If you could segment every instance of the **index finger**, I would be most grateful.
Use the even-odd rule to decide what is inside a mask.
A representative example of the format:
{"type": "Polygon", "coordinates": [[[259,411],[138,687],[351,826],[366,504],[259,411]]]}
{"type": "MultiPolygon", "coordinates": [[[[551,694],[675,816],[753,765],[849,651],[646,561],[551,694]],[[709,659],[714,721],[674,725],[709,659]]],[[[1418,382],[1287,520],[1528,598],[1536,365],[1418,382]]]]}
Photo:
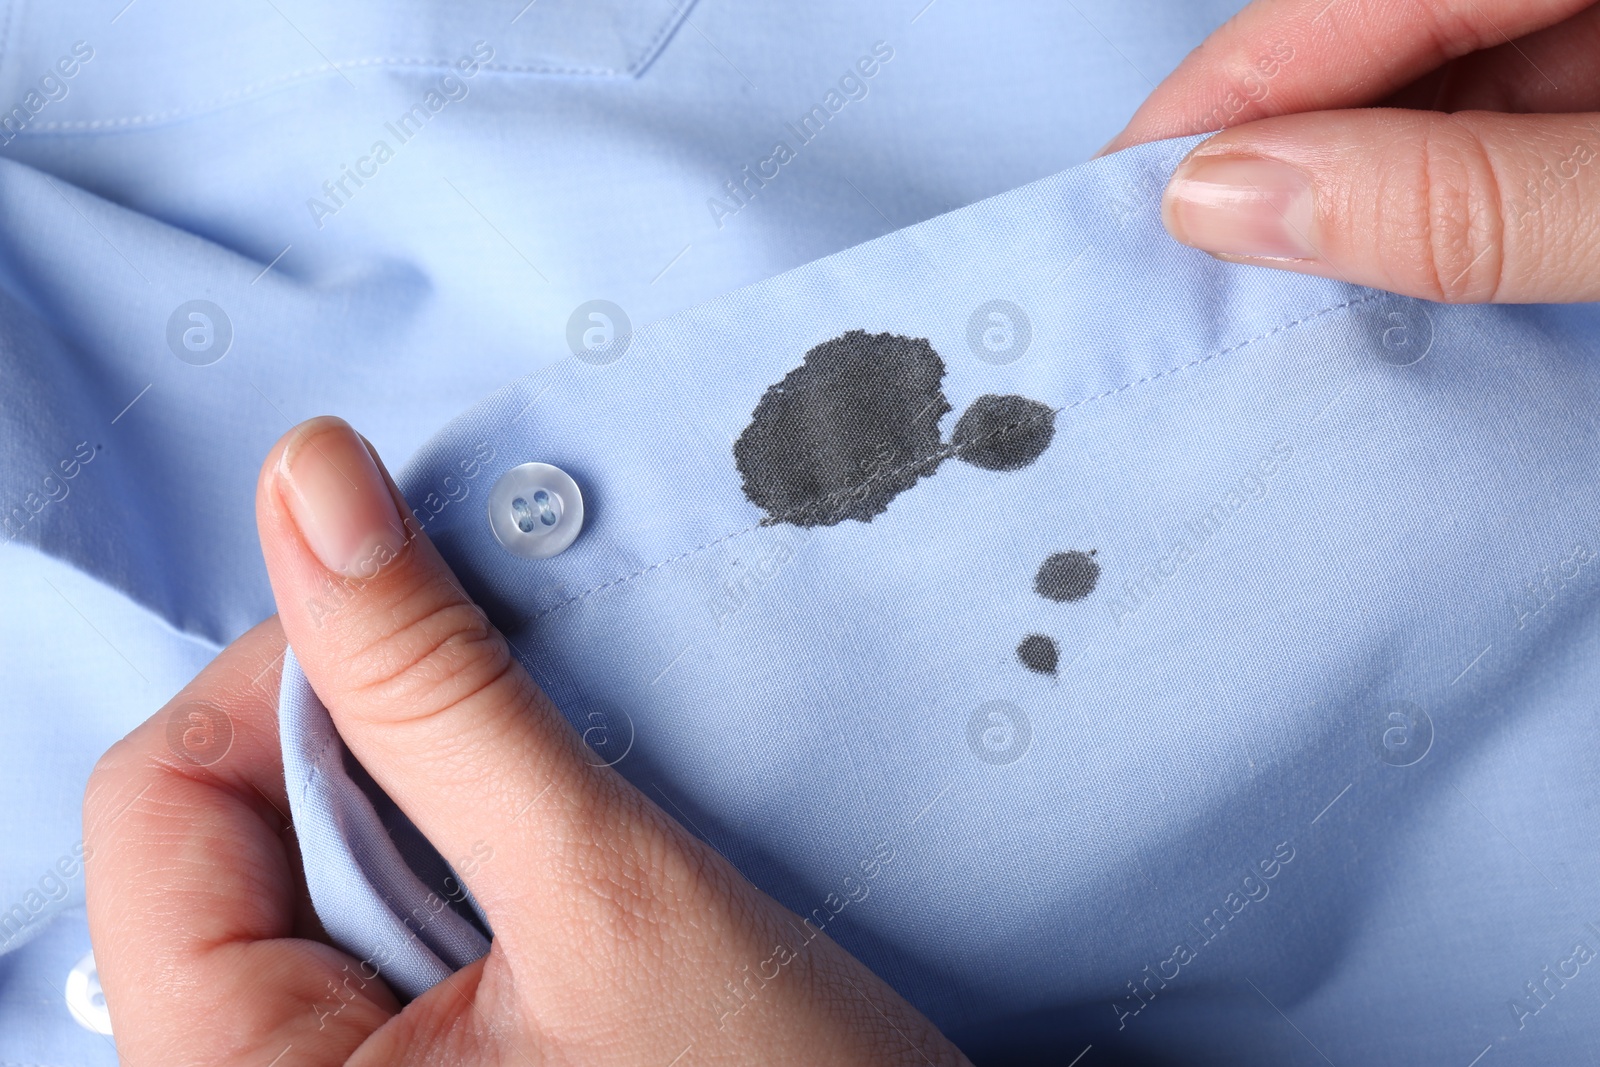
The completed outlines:
{"type": "Polygon", "coordinates": [[[1278,115],[1375,105],[1448,61],[1481,49],[1494,47],[1562,21],[1592,5],[1591,0],[1255,0],[1201,43],[1147,98],[1124,129],[1100,154],[1150,141],[1212,131],[1278,115]]]}

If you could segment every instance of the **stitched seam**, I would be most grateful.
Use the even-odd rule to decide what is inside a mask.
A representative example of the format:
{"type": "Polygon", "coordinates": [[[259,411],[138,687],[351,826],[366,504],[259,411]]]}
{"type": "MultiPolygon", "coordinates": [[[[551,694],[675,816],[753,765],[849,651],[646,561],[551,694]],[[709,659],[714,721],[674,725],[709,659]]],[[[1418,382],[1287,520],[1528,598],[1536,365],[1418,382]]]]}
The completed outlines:
{"type": "Polygon", "coordinates": [[[1135,387],[1186,371],[1328,314],[1379,299],[1383,294],[1374,293],[1323,308],[1233,345],[1102,392],[1046,411],[962,442],[959,446],[953,442],[897,468],[874,475],[858,485],[776,516],[769,516],[748,526],[689,549],[667,559],[589,588],[531,616],[529,622],[536,622],[570,605],[610,588],[633,580],[705,550],[768,525],[776,525],[791,516],[814,512],[821,506],[862,491],[875,481],[895,476],[951,455],[1049,416],[1052,420],[1057,414],[1117,395],[1135,387]]]}
{"type": "MultiPolygon", "coordinates": [[[[454,69],[455,61],[407,57],[372,57],[304,68],[255,83],[195,105],[138,115],[106,119],[64,121],[58,120],[33,123],[17,135],[119,128],[151,124],[206,113],[292,83],[321,75],[365,67],[388,66],[426,67],[436,69],[454,69]]],[[[570,76],[616,77],[632,74],[634,67],[621,71],[611,68],[568,68],[528,65],[480,64],[480,70],[492,73],[570,76]]]]}
{"type": "Polygon", "coordinates": [[[534,614],[530,620],[535,622],[571,604],[614,586],[628,582],[656,570],[670,565],[699,552],[758,529],[765,524],[764,520],[682,552],[675,556],[626,575],[608,581],[568,598],[545,610],[534,614]]]}
{"type": "Polygon", "coordinates": [[[637,58],[623,72],[631,76],[637,76],[655,57],[666,37],[688,18],[688,12],[695,0],[687,0],[681,6],[674,0],[672,15],[665,19],[658,31],[648,42],[637,58]]]}
{"type": "MultiPolygon", "coordinates": [[[[412,57],[372,57],[321,64],[266,79],[196,105],[159,112],[108,119],[39,122],[31,124],[17,135],[137,126],[204,113],[296,81],[343,70],[386,65],[454,69],[455,60],[412,57]]],[[[480,63],[480,70],[492,73],[600,77],[637,76],[658,54],[666,38],[687,19],[694,0],[690,0],[679,9],[677,5],[631,63],[621,70],[609,67],[561,67],[542,65],[516,65],[480,63]]],[[[0,57],[8,36],[12,6],[8,3],[5,24],[0,29],[0,57]]]]}

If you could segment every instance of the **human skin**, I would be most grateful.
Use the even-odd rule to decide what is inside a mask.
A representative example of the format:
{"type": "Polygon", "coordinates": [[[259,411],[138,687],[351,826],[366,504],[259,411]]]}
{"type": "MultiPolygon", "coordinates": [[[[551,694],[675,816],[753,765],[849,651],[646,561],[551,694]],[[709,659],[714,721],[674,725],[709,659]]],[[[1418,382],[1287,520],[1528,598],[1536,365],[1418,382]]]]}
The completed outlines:
{"type": "MultiPolygon", "coordinates": [[[[281,611],[228,648],[168,706],[107,753],[92,775],[85,802],[88,904],[99,972],[124,1063],[460,1063],[605,1064],[966,1062],[925,1019],[824,935],[816,937],[741,1013],[722,1019],[722,985],[794,938],[799,922],[608,768],[592,766],[573,731],[540,693],[425,539],[399,526],[396,493],[373,453],[344,425],[324,418],[295,429],[266,458],[257,497],[262,544],[281,611]],[[368,973],[322,932],[306,894],[284,788],[274,710],[284,640],[289,639],[353,752],[447,857],[491,842],[495,858],[466,880],[497,931],[491,952],[402,1009],[380,977],[351,987],[348,975],[368,973]],[[172,752],[166,723],[193,700],[224,711],[234,732],[227,755],[202,767],[172,752]],[[326,582],[356,567],[358,593],[318,622],[309,606],[326,582]],[[329,461],[320,472],[291,473],[308,455],[329,461]]],[[[1583,0],[1257,0],[1209,38],[1156,90],[1106,150],[1228,126],[1183,161],[1163,197],[1163,217],[1174,238],[1228,260],[1309,273],[1446,302],[1597,300],[1600,287],[1600,9],[1583,0]]]]}
{"type": "Polygon", "coordinates": [[[323,417],[294,428],[267,455],[257,489],[258,529],[279,612],[234,642],[163,710],[108,751],[92,773],[85,799],[88,913],[95,958],[123,1064],[456,1064],[610,1065],[781,1064],[967,1064],[930,1023],[853,957],[760,891],[608,766],[598,766],[421,532],[400,523],[406,506],[369,445],[341,420],[323,417]],[[309,902],[290,819],[276,723],[276,693],[286,639],[353,753],[445,857],[491,856],[464,879],[496,933],[489,953],[402,1008],[379,974],[330,943],[309,902]],[[168,724],[200,700],[221,711],[233,730],[220,758],[186,759],[168,724]],[[726,987],[759,968],[779,972],[734,1012],[726,987]],[[331,613],[315,606],[330,585],[343,592],[331,613]],[[794,953],[775,966],[776,945],[794,953]]]}
{"type": "Polygon", "coordinates": [[[1163,221],[1174,238],[1226,260],[1307,273],[1449,303],[1592,301],[1600,297],[1600,6],[1582,0],[1257,0],[1210,36],[1156,89],[1102,153],[1153,140],[1228,128],[1198,146],[1178,167],[1162,198],[1163,221]]]}

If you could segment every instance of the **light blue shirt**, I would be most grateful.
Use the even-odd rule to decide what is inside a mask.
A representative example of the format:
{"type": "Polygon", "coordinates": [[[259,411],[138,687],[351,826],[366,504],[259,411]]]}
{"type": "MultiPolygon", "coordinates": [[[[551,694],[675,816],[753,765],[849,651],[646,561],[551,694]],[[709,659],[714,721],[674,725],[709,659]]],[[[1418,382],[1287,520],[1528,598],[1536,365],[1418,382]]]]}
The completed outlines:
{"type": "MultiPolygon", "coordinates": [[[[0,84],[24,114],[0,129],[0,349],[4,378],[6,724],[0,978],[0,1061],[113,1063],[112,1044],[68,1015],[64,987],[85,953],[77,799],[98,752],[165,701],[220,645],[271,611],[250,514],[255,469],[272,440],[300,418],[336,410],[407,466],[402,483],[444,549],[575,724],[637,739],[617,767],[792,909],[829,914],[828,930],[986,1062],[1036,1053],[1229,1062],[1467,1062],[1485,1049],[1539,1063],[1577,1058],[1595,1005],[1577,944],[1600,950],[1591,826],[1595,507],[1592,308],[1444,309],[1213,262],[1168,241],[1153,211],[1180,144],[1156,145],[1074,170],[1229,9],[1221,4],[826,5],[788,12],[663,4],[227,7],[120,1],[8,10],[0,84]],[[767,390],[853,329],[926,342],[945,404],[924,437],[953,447],[864,519],[778,506],[783,476],[747,478],[737,451],[767,390]],[[572,549],[539,564],[506,555],[489,533],[481,496],[436,488],[485,442],[485,480],[526,459],[557,463],[578,479],[593,510],[572,549]],[[984,396],[1022,397],[1053,412],[1044,449],[1013,470],[956,429],[984,396]],[[572,358],[595,299],[620,306],[636,333],[625,357],[607,365],[572,358]]],[[[308,853],[319,909],[352,945],[386,930],[355,879],[329,879],[353,840],[331,833],[308,853]]],[[[417,955],[415,977],[472,950],[464,932],[417,955]]]]}

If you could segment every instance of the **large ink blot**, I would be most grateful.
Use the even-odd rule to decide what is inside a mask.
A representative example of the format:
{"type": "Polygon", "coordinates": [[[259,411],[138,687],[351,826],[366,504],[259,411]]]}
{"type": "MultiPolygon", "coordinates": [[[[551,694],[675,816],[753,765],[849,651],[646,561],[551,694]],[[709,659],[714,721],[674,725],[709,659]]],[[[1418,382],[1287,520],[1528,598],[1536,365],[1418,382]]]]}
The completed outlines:
{"type": "MultiPolygon", "coordinates": [[[[746,497],[766,512],[765,524],[789,523],[803,527],[836,525],[848,518],[871,523],[894,499],[953,456],[987,471],[1016,471],[1034,463],[1053,443],[1055,409],[1024,396],[988,394],[978,397],[958,419],[948,444],[942,441],[938,423],[952,408],[942,391],[945,364],[927,339],[853,330],[809,349],[801,364],[765,391],[732,449],[746,497]]],[[[1101,572],[1094,551],[1069,550],[1047,556],[1034,577],[1035,592],[1055,603],[1082,600],[1093,592],[1101,572]]],[[[1026,635],[1015,650],[1020,662],[1031,672],[1056,675],[1060,650],[1052,637],[1036,633],[1026,635]]]]}
{"type": "Polygon", "coordinates": [[[1035,591],[1044,598],[1058,602],[1081,600],[1093,592],[1100,574],[1100,567],[1094,558],[1095,550],[1088,552],[1074,550],[1052,554],[1040,565],[1035,577],[1035,591]]]}
{"type": "Polygon", "coordinates": [[[999,471],[1012,471],[1028,466],[1047,449],[1053,438],[1055,412],[1049,406],[1021,395],[982,395],[970,405],[957,422],[952,435],[952,449],[958,457],[981,468],[999,471]]]}
{"type": "Polygon", "coordinates": [[[959,418],[950,444],[942,442],[938,423],[952,408],[942,391],[945,364],[926,339],[854,330],[811,348],[800,365],[766,390],[733,449],[747,499],[767,512],[766,524],[785,522],[800,526],[834,525],[848,518],[869,523],[898,496],[953,455],[988,470],[1013,471],[1031,464],[1052,442],[1055,412],[1047,405],[1021,396],[983,395],[959,418]]]}
{"type": "Polygon", "coordinates": [[[768,522],[788,522],[801,526],[833,525],[847,518],[868,521],[885,510],[894,497],[934,470],[945,457],[937,424],[950,407],[941,391],[944,363],[926,340],[855,330],[811,348],[799,366],[766,391],[733,449],[746,496],[769,514],[768,522]]]}

